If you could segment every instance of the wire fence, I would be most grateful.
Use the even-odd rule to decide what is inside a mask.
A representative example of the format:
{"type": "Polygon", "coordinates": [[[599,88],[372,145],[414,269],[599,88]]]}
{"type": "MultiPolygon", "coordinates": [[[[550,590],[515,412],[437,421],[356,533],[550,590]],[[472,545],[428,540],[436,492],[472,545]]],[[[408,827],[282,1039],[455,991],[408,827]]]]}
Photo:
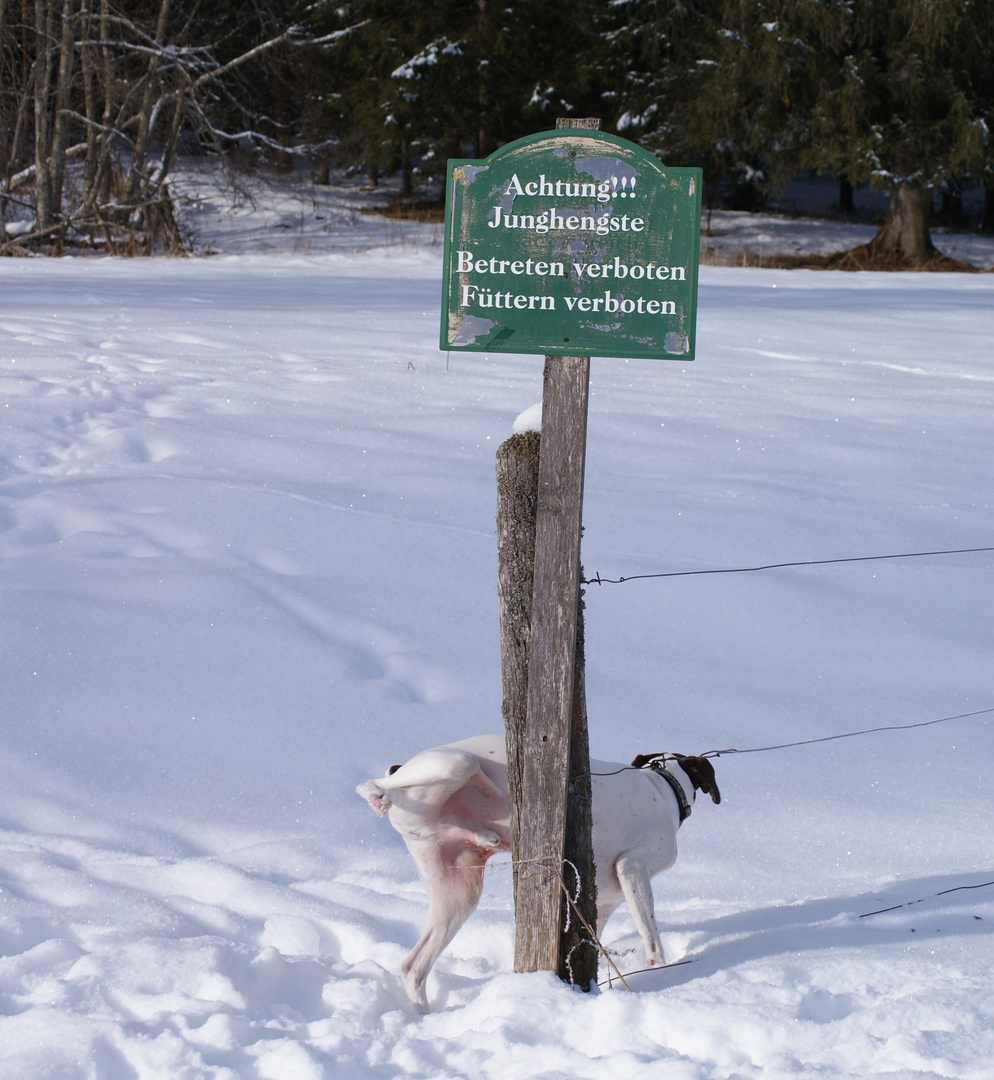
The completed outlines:
{"type": "Polygon", "coordinates": [[[903,724],[884,725],[837,734],[760,747],[743,749],[735,748],[709,751],[699,756],[711,758],[725,755],[763,752],[821,743],[886,731],[910,730],[986,714],[994,713],[994,706],[926,721],[903,724]]]}
{"type": "Polygon", "coordinates": [[[792,561],[744,567],[715,568],[628,575],[617,578],[603,578],[598,571],[593,578],[581,578],[581,583],[587,585],[621,584],[628,581],[653,579],[727,574],[750,573],[778,569],[876,561],[908,559],[948,555],[959,555],[994,551],[994,546],[966,548],[838,558],[792,561]]]}
{"type": "MultiPolygon", "coordinates": [[[[994,551],[994,546],[973,547],[825,559],[791,561],[744,567],[717,568],[630,575],[612,579],[602,577],[599,572],[592,578],[581,578],[582,585],[622,584],[626,581],[710,575],[748,573],[785,568],[819,566],[966,554],[987,553],[994,551]]],[[[761,747],[715,749],[700,755],[709,758],[725,755],[764,752],[838,740],[885,731],[907,730],[935,725],[994,712],[993,706],[981,709],[916,723],[885,725],[848,732],[761,747]]],[[[614,775],[610,773],[590,775],[614,775]]],[[[625,766],[623,771],[634,766],[625,766]]]]}

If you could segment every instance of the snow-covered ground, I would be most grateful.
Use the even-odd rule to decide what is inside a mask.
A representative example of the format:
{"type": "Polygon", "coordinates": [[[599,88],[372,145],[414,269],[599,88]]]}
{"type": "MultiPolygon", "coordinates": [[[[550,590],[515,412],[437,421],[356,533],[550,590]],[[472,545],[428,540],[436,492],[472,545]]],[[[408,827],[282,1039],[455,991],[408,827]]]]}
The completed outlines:
{"type": "MultiPolygon", "coordinates": [[[[197,254],[247,254],[272,252],[317,255],[342,252],[365,253],[385,246],[403,251],[441,249],[443,227],[381,216],[369,212],[387,205],[398,189],[397,180],[388,180],[376,191],[365,186],[362,178],[335,175],[333,185],[314,185],[308,172],[278,175],[262,172],[246,176],[198,165],[179,172],[171,185],[179,219],[197,254]]],[[[877,230],[872,217],[882,215],[887,199],[862,187],[857,192],[854,220],[838,220],[830,213],[838,189],[827,181],[803,180],[789,186],[774,205],[792,212],[763,214],[717,210],[705,217],[701,248],[703,261],[719,265],[736,265],[785,256],[833,254],[868,242],[877,230]]],[[[994,269],[994,237],[967,230],[957,232],[938,227],[932,229],[933,242],[942,253],[984,269],[994,269]]]]}
{"type": "MultiPolygon", "coordinates": [[[[196,255],[286,253],[302,255],[363,254],[385,247],[415,252],[442,248],[442,226],[378,214],[400,190],[399,177],[385,178],[377,189],[369,188],[363,176],[333,171],[331,184],[315,184],[313,170],[305,164],[291,172],[275,173],[269,168],[247,172],[224,167],[212,159],[187,159],[171,176],[169,186],[180,226],[192,253],[196,255]]],[[[800,178],[770,201],[771,213],[706,210],[701,245],[702,260],[711,265],[753,266],[782,257],[830,255],[864,244],[872,238],[886,208],[886,195],[863,186],[855,191],[852,220],[841,219],[837,213],[838,187],[828,178],[800,178]]],[[[939,252],[986,270],[994,269],[994,237],[970,229],[956,231],[935,225],[930,233],[939,252]]],[[[8,206],[5,230],[11,238],[31,230],[33,218],[27,204],[8,206]]],[[[979,220],[983,189],[966,193],[964,203],[972,221],[979,220]]],[[[439,189],[427,186],[424,193],[436,198],[439,189]]]]}
{"type": "MultiPolygon", "coordinates": [[[[787,1077],[990,1080],[994,1058],[994,714],[716,761],[723,805],[701,804],[681,832],[681,859],[656,882],[657,914],[669,959],[691,962],[583,996],[547,974],[513,975],[509,867],[491,868],[482,904],[428,981],[435,1012],[421,1019],[405,1000],[396,971],[424,924],[424,893],[398,836],[354,794],[354,785],[427,746],[500,727],[493,460],[516,415],[540,398],[542,358],[438,353],[440,254],[431,226],[405,225],[404,238],[360,217],[329,232],[335,250],[183,260],[0,260],[0,726],[0,1076],[14,1080],[306,1080],[343,1077],[731,1080],[787,1077]]],[[[696,362],[593,361],[585,508],[584,566],[604,577],[992,545],[990,479],[994,466],[994,279],[986,275],[813,273],[703,267],[696,362]]],[[[587,590],[587,684],[593,754],[617,761],[645,751],[750,748],[993,708],[990,552],[594,586],[587,590]]],[[[623,908],[604,935],[625,971],[639,966],[634,928],[623,908]]],[[[204,242],[224,251],[216,217],[204,221],[204,242]]]]}
{"type": "MultiPolygon", "coordinates": [[[[849,222],[828,218],[751,213],[742,211],[715,211],[712,216],[710,233],[702,236],[701,244],[702,260],[718,265],[755,264],[756,260],[770,260],[782,256],[830,255],[868,243],[877,232],[877,225],[858,221],[849,222]]],[[[980,234],[974,231],[954,231],[935,226],[931,231],[932,242],[941,253],[986,270],[994,269],[994,236],[980,234]]]]}
{"type": "Polygon", "coordinates": [[[191,162],[177,172],[170,185],[178,220],[193,252],[199,255],[230,254],[288,253],[304,255],[361,254],[386,246],[400,251],[442,249],[443,231],[441,224],[424,224],[375,213],[386,208],[399,190],[399,178],[388,178],[376,189],[369,188],[363,177],[336,172],[330,185],[315,184],[308,170],[277,174],[270,170],[234,173],[209,162],[191,162]]]}

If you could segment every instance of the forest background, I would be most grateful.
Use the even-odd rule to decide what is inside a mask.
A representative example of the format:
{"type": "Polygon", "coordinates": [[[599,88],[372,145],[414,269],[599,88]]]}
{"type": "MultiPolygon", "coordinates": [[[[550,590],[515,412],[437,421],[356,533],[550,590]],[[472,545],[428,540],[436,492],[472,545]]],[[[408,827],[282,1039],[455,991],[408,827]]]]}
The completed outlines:
{"type": "Polygon", "coordinates": [[[180,156],[214,153],[237,169],[267,160],[287,171],[306,159],[319,182],[334,168],[363,172],[374,187],[384,175],[401,175],[401,200],[409,206],[437,198],[437,179],[448,157],[483,157],[513,138],[553,127],[558,115],[600,116],[603,128],[640,143],[670,163],[703,167],[707,205],[753,210],[790,177],[812,172],[836,178],[841,211],[851,210],[853,186],[867,184],[889,195],[887,215],[863,255],[875,266],[942,266],[928,232],[939,201],[945,224],[963,225],[963,191],[983,188],[981,229],[994,231],[994,0],[582,0],[512,3],[489,0],[354,0],[350,3],[254,0],[0,0],[0,253],[64,252],[68,247],[135,253],[183,249],[169,194],[169,178],[180,156]]]}

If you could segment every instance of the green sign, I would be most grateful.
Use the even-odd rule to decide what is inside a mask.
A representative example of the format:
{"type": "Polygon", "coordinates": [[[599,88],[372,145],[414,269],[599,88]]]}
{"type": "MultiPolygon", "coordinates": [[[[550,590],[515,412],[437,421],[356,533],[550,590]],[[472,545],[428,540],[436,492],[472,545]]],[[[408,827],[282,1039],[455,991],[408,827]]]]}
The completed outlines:
{"type": "Polygon", "coordinates": [[[485,160],[449,160],[447,170],[445,256],[440,346],[444,350],[612,356],[688,360],[694,359],[702,174],[698,168],[669,168],[636,144],[597,130],[571,130],[539,133],[507,144],[485,160]]]}

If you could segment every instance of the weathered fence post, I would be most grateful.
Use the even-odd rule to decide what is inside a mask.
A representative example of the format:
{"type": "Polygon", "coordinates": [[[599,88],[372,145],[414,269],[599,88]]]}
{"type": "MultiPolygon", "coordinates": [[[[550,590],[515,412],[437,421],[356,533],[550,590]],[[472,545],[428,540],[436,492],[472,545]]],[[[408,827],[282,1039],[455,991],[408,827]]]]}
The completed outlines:
{"type": "MultiPolygon", "coordinates": [[[[497,492],[498,580],[502,674],[502,707],[508,748],[509,788],[518,794],[522,789],[522,768],[528,685],[528,659],[531,624],[540,443],[537,431],[513,435],[498,448],[496,460],[497,492]]],[[[580,881],[576,903],[591,927],[596,925],[595,869],[590,848],[590,798],[589,757],[584,680],[583,605],[580,599],[577,623],[564,862],[576,867],[580,881]]],[[[585,988],[597,977],[597,957],[593,948],[577,944],[589,937],[574,912],[560,940],[558,974],[585,988]]],[[[520,797],[511,799],[511,833],[516,853],[520,831],[520,797]]],[[[563,874],[568,888],[575,890],[574,874],[567,866],[563,874]]],[[[514,893],[517,898],[518,863],[513,863],[514,893]]]]}
{"type": "MultiPolygon", "coordinates": [[[[517,876],[515,969],[562,971],[565,959],[561,954],[560,937],[564,899],[560,881],[563,868],[574,695],[579,585],[579,555],[589,361],[587,357],[556,357],[546,359],[535,539],[535,556],[529,648],[526,716],[519,752],[521,765],[516,852],[517,876]]],[[[580,883],[589,891],[591,882],[580,883]]]]}
{"type": "MultiPolygon", "coordinates": [[[[496,457],[497,497],[498,581],[502,683],[502,707],[507,743],[510,792],[521,792],[523,740],[527,706],[528,664],[534,570],[535,524],[538,489],[540,438],[539,432],[531,431],[513,435],[499,446],[496,457]]],[[[516,795],[510,799],[510,833],[515,847],[519,832],[520,800],[516,795]]],[[[518,864],[513,862],[514,893],[517,897],[518,864]]]]}

